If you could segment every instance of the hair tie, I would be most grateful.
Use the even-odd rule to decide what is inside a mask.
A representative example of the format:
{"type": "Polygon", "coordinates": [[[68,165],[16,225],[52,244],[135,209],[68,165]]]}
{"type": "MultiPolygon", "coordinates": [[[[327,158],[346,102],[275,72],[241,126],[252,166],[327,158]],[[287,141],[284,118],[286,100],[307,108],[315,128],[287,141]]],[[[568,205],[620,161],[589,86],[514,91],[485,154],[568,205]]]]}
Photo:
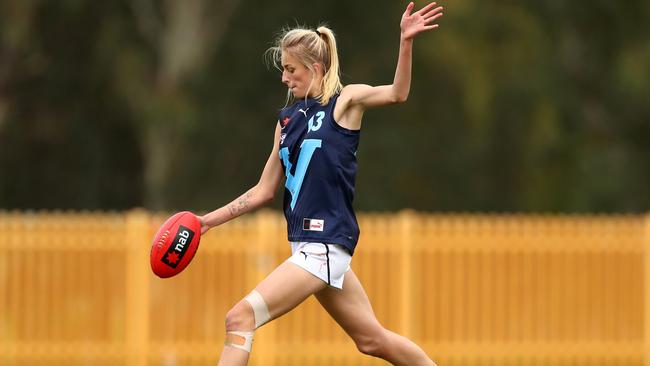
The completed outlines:
{"type": "Polygon", "coordinates": [[[315,33],[320,37],[321,37],[321,33],[317,30],[315,30],[315,33]]]}

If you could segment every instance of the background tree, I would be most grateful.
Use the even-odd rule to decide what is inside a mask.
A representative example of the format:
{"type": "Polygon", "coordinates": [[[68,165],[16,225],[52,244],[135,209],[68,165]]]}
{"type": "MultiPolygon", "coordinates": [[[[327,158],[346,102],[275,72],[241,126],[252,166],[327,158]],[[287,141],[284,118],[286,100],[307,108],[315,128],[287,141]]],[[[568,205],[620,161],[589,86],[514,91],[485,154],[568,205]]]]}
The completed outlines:
{"type": "MultiPolygon", "coordinates": [[[[406,3],[363,0],[306,3],[302,1],[267,2],[259,0],[185,1],[119,0],[108,2],[50,1],[0,2],[0,208],[124,209],[139,205],[152,209],[207,209],[225,203],[256,182],[270,149],[278,111],[283,106],[285,89],[276,70],[265,67],[263,53],[282,26],[299,23],[314,26],[326,20],[338,35],[344,83],[384,84],[392,81],[399,42],[399,17],[406,3]]],[[[415,42],[413,86],[408,103],[366,113],[360,149],[356,205],[360,210],[393,210],[405,207],[433,211],[644,212],[650,207],[650,109],[646,101],[650,91],[649,2],[632,0],[623,4],[601,1],[589,3],[504,1],[497,4],[468,0],[455,0],[447,5],[441,29],[415,42]]]]}

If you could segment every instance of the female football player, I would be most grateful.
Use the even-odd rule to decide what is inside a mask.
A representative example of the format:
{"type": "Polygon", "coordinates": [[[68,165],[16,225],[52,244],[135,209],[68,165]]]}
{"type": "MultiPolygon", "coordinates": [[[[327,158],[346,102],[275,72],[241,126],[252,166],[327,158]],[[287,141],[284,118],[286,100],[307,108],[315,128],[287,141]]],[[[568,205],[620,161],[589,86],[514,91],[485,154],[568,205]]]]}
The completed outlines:
{"type": "Polygon", "coordinates": [[[432,2],[416,12],[411,1],[402,15],[400,45],[396,70],[392,84],[379,86],[354,84],[343,87],[340,80],[339,62],[334,34],[329,28],[322,26],[314,30],[296,28],[285,31],[269,52],[282,74],[282,81],[288,88],[287,106],[281,110],[275,132],[272,150],[257,184],[231,203],[200,217],[203,234],[210,229],[272,201],[284,176],[284,210],[293,255],[280,265],[247,296],[236,304],[226,315],[226,339],[219,366],[247,365],[255,329],[293,309],[313,294],[326,310],[353,340],[362,353],[384,359],[394,365],[435,365],[422,349],[411,341],[384,328],[376,318],[364,289],[349,265],[359,237],[359,229],[352,205],[357,167],[356,155],[364,110],[406,101],[410,90],[413,40],[418,34],[437,28],[443,8],[432,2]]]}

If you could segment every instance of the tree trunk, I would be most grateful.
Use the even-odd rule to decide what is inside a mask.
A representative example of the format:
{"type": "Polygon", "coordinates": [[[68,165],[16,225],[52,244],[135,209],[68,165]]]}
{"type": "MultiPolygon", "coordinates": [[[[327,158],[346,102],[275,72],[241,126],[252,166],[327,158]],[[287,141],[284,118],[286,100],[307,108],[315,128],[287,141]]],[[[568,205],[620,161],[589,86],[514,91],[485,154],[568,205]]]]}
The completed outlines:
{"type": "Polygon", "coordinates": [[[191,100],[190,92],[182,87],[185,81],[204,66],[207,61],[215,54],[222,38],[226,33],[228,23],[240,0],[223,0],[216,3],[206,0],[168,0],[162,3],[163,10],[157,13],[155,7],[160,3],[149,0],[139,0],[132,3],[135,16],[139,30],[155,51],[158,59],[152,60],[151,64],[158,66],[151,75],[155,80],[150,80],[146,76],[133,82],[139,83],[135,88],[141,95],[130,95],[130,100],[134,109],[144,120],[139,121],[144,140],[143,148],[145,189],[144,200],[146,208],[157,210],[170,209],[174,201],[170,194],[181,178],[174,171],[175,159],[189,159],[189,154],[181,156],[183,147],[189,147],[186,137],[194,122],[192,118],[197,107],[191,100]],[[161,18],[158,14],[165,14],[161,18]]]}

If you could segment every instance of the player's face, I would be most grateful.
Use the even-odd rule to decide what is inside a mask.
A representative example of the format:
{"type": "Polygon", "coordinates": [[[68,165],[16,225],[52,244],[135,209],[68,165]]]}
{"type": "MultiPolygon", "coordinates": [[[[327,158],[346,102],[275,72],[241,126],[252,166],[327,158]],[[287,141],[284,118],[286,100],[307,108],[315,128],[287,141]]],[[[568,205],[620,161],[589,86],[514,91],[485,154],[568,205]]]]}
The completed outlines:
{"type": "Polygon", "coordinates": [[[281,60],[283,68],[282,77],[282,81],[291,91],[295,98],[305,98],[308,91],[310,96],[315,94],[317,84],[312,71],[310,70],[289,53],[283,52],[281,60]]]}

